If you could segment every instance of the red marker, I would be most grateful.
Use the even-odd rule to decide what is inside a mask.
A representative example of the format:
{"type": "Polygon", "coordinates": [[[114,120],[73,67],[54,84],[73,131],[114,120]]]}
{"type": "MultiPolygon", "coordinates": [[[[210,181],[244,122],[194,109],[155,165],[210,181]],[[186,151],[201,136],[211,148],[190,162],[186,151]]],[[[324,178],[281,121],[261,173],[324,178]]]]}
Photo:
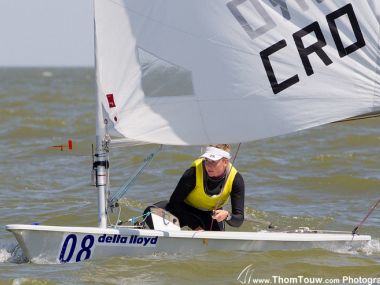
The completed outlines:
{"type": "Polygon", "coordinates": [[[59,148],[62,152],[64,148],[66,148],[71,151],[73,148],[73,143],[71,139],[69,139],[67,145],[55,145],[50,147],[55,148],[59,148]]]}
{"type": "Polygon", "coordinates": [[[71,139],[69,139],[68,142],[68,149],[71,150],[73,149],[73,144],[71,139]]]}

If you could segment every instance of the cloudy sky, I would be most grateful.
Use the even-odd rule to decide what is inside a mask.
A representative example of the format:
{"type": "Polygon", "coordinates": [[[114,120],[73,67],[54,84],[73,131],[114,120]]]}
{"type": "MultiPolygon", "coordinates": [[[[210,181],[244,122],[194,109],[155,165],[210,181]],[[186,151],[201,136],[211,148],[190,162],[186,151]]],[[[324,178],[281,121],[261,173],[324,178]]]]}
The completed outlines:
{"type": "Polygon", "coordinates": [[[94,66],[93,27],[93,5],[92,0],[0,0],[0,66],[94,66]]]}

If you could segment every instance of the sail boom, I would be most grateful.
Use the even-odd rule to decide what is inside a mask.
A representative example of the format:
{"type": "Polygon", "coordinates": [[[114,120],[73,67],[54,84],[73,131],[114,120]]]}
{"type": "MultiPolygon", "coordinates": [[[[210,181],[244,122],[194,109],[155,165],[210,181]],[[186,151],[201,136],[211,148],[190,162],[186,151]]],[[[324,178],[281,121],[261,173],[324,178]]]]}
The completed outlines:
{"type": "Polygon", "coordinates": [[[358,120],[371,119],[380,117],[380,111],[374,111],[376,112],[371,112],[357,116],[353,117],[338,121],[332,123],[340,123],[354,121],[358,120]]]}

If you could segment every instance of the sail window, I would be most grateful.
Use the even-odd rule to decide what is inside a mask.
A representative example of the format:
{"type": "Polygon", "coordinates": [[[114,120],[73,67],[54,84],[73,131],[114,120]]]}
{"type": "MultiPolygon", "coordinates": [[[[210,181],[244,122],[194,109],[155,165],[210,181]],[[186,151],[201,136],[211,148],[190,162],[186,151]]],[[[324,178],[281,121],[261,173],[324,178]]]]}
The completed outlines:
{"type": "Polygon", "coordinates": [[[175,65],[157,57],[150,53],[139,48],[139,60],[142,70],[142,88],[146,97],[189,96],[194,95],[192,73],[188,70],[180,66],[175,65]]]}

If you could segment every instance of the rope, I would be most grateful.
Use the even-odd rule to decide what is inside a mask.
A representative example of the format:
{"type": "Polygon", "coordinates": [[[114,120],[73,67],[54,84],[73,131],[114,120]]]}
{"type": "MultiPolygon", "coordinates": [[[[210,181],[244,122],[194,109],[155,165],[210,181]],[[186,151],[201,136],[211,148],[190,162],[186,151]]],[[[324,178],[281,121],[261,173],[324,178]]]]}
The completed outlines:
{"type": "Polygon", "coordinates": [[[146,167],[150,164],[153,159],[161,150],[163,146],[161,144],[157,149],[146,157],[143,163],[136,171],[120,189],[113,195],[107,199],[108,201],[108,207],[112,208],[126,193],[130,188],[130,187],[135,181],[143,172],[146,167]]]}
{"type": "Polygon", "coordinates": [[[380,203],[380,198],[376,203],[375,202],[373,206],[372,206],[367,214],[361,222],[353,229],[352,234],[353,235],[357,234],[358,229],[360,228],[372,213],[377,207],[380,203]]]}
{"type": "Polygon", "coordinates": [[[108,216],[108,212],[107,215],[108,222],[110,226],[115,228],[119,225],[123,223],[124,222],[120,220],[121,212],[122,208],[120,205],[118,208],[118,216],[115,223],[116,224],[112,223],[111,219],[109,214],[108,216]]]}
{"type": "Polygon", "coordinates": [[[237,150],[236,150],[232,164],[234,164],[237,157],[237,155],[240,149],[241,143],[239,143],[237,150]]]}
{"type": "MultiPolygon", "coordinates": [[[[132,216],[130,219],[126,220],[129,222],[134,226],[136,222],[137,222],[139,218],[143,218],[142,223],[144,222],[151,213],[152,212],[148,212],[140,216],[132,216]]],[[[110,225],[111,226],[115,228],[120,225],[124,224],[126,221],[124,221],[120,220],[121,212],[121,206],[119,206],[118,215],[117,219],[115,224],[112,223],[109,216],[106,217],[108,217],[108,221],[110,225]]]]}
{"type": "Polygon", "coordinates": [[[133,226],[136,222],[138,218],[143,218],[142,223],[145,222],[145,221],[147,218],[151,213],[150,211],[140,216],[134,217],[133,216],[129,219],[128,220],[129,223],[130,221],[133,226]]]}

